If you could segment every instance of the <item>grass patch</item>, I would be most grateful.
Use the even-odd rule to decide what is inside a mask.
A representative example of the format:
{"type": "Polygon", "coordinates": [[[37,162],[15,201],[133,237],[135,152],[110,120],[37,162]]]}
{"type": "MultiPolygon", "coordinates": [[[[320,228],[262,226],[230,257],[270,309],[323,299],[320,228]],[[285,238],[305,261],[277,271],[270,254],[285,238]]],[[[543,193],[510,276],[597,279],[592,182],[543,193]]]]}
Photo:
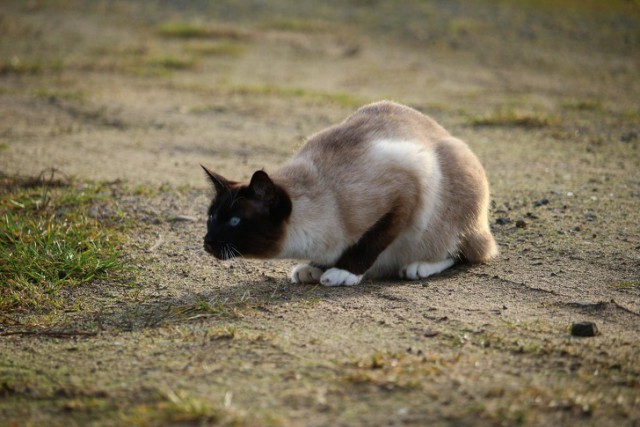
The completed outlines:
{"type": "Polygon", "coordinates": [[[267,22],[262,25],[263,29],[268,29],[282,31],[308,33],[313,33],[327,31],[329,27],[328,23],[324,21],[301,19],[297,19],[293,17],[281,18],[272,20],[267,22]]]}
{"type": "Polygon", "coordinates": [[[62,100],[81,101],[86,99],[86,93],[79,91],[66,91],[60,90],[40,89],[35,92],[35,97],[37,98],[49,100],[51,101],[62,100]]]}
{"type": "Polygon", "coordinates": [[[160,25],[157,30],[158,34],[165,37],[178,38],[198,38],[207,37],[208,31],[203,25],[184,22],[169,22],[160,25]]]}
{"type": "Polygon", "coordinates": [[[486,25],[481,22],[482,21],[466,18],[454,18],[447,22],[446,27],[448,33],[454,36],[469,36],[477,34],[486,31],[486,25]]]}
{"type": "Polygon", "coordinates": [[[234,408],[232,402],[233,394],[229,392],[224,397],[224,406],[184,390],[173,390],[166,388],[157,392],[157,398],[152,402],[135,406],[122,420],[125,425],[143,426],[156,425],[201,425],[234,426],[238,427],[259,425],[268,426],[278,426],[283,424],[279,419],[264,414],[258,419],[254,413],[250,415],[234,408]]]}
{"type": "Polygon", "coordinates": [[[578,100],[574,100],[563,102],[561,105],[564,109],[582,111],[588,111],[601,112],[601,113],[606,111],[603,101],[596,99],[582,99],[578,100]]]}
{"type": "Polygon", "coordinates": [[[249,32],[238,28],[227,26],[207,26],[198,23],[182,22],[168,22],[160,25],[157,29],[157,33],[163,37],[183,39],[208,38],[231,39],[244,39],[249,37],[249,32]]]}
{"type": "MultiPolygon", "coordinates": [[[[298,87],[284,87],[275,85],[261,84],[253,85],[239,85],[219,86],[212,90],[214,93],[222,95],[261,96],[271,96],[292,99],[297,99],[302,101],[329,104],[347,108],[357,108],[370,101],[350,94],[337,92],[337,93],[317,91],[298,87]]],[[[200,114],[224,111],[224,107],[217,105],[199,105],[191,108],[190,112],[194,114],[200,114]]],[[[188,86],[184,89],[202,92],[212,89],[195,86],[188,86]]]]}
{"type": "Polygon", "coordinates": [[[346,93],[333,93],[310,90],[304,88],[286,87],[271,85],[245,85],[241,86],[234,86],[229,89],[229,93],[244,95],[260,95],[277,96],[287,98],[295,98],[333,104],[351,108],[358,107],[366,103],[363,99],[346,93]]]}
{"type": "Polygon", "coordinates": [[[59,72],[63,70],[64,66],[63,62],[60,60],[52,60],[48,61],[40,60],[24,60],[16,56],[15,56],[7,61],[0,61],[0,75],[32,75],[41,74],[47,72],[59,72]]]}
{"type": "Polygon", "coordinates": [[[194,57],[189,57],[170,55],[155,55],[142,58],[124,66],[125,71],[136,76],[149,77],[164,77],[171,76],[173,72],[180,71],[186,71],[195,69],[198,65],[198,61],[194,57]]]}
{"type": "Polygon", "coordinates": [[[170,71],[174,71],[186,70],[191,69],[195,67],[196,63],[195,59],[191,58],[186,58],[169,55],[165,56],[162,56],[150,58],[147,62],[149,66],[157,68],[164,69],[170,71]]]}
{"type": "Polygon", "coordinates": [[[246,301],[213,301],[203,297],[198,296],[194,302],[188,304],[180,305],[172,308],[171,317],[178,319],[184,319],[191,320],[201,318],[232,319],[242,317],[242,312],[250,307],[246,301]]]}
{"type": "Polygon", "coordinates": [[[74,185],[67,179],[58,179],[52,171],[50,177],[23,178],[0,175],[0,284],[0,311],[5,314],[32,311],[44,312],[65,307],[67,291],[79,285],[111,277],[129,269],[120,252],[123,223],[121,216],[115,213],[111,216],[92,217],[90,210],[98,204],[110,202],[109,195],[99,184],[74,185]]]}
{"type": "Polygon", "coordinates": [[[443,374],[459,361],[459,355],[447,357],[433,353],[423,354],[416,354],[384,352],[375,352],[371,356],[355,361],[348,366],[347,374],[341,378],[344,382],[359,386],[373,387],[384,391],[399,390],[408,390],[421,389],[423,381],[430,377],[443,374]]]}
{"type": "Polygon", "coordinates": [[[471,125],[478,127],[518,127],[531,129],[532,128],[542,128],[550,126],[554,123],[553,119],[545,115],[530,113],[525,113],[510,109],[500,109],[488,115],[477,117],[471,117],[470,120],[471,125]]]}
{"type": "Polygon", "coordinates": [[[191,53],[196,55],[215,56],[229,56],[236,57],[241,55],[245,52],[247,47],[245,44],[232,41],[211,42],[205,41],[196,41],[186,46],[186,50],[191,53]]]}
{"type": "Polygon", "coordinates": [[[627,289],[640,288],[640,282],[630,281],[628,282],[621,282],[611,283],[609,286],[613,288],[620,289],[627,289]]]}

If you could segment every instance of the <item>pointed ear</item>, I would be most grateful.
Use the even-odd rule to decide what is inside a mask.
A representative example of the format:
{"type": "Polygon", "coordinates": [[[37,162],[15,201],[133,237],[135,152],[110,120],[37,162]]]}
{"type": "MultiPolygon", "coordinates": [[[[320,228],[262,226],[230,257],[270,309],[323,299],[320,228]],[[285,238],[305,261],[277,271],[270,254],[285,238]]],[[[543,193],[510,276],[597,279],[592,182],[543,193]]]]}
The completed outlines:
{"type": "Polygon", "coordinates": [[[265,202],[269,203],[275,201],[276,197],[276,186],[266,172],[262,170],[255,172],[252,177],[250,182],[249,187],[253,192],[258,199],[265,202]]]}
{"type": "Polygon", "coordinates": [[[222,194],[231,190],[231,186],[236,183],[227,180],[227,179],[222,176],[211,171],[204,166],[202,164],[201,166],[213,184],[218,195],[222,194]]]}

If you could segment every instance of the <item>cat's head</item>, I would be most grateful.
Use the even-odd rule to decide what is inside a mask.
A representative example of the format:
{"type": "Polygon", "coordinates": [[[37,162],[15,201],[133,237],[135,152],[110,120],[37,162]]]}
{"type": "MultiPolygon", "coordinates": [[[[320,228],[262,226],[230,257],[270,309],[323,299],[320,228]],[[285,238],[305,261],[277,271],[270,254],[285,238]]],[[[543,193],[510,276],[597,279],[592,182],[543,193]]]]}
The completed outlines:
{"type": "Polygon", "coordinates": [[[265,171],[255,171],[248,185],[230,181],[202,166],[213,185],[216,193],[208,210],[207,233],[204,239],[204,250],[218,258],[224,260],[239,256],[262,258],[269,258],[278,254],[285,236],[287,223],[292,209],[291,199],[283,188],[274,183],[265,171]]]}

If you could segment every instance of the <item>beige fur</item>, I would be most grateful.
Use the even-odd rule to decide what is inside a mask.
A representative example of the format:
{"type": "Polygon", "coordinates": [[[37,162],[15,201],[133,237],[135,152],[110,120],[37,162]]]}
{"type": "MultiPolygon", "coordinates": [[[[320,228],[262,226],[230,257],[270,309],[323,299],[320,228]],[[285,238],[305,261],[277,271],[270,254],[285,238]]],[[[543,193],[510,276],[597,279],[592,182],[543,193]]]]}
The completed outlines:
{"type": "MultiPolygon", "coordinates": [[[[381,218],[390,211],[394,212],[392,230],[398,236],[379,256],[365,276],[372,278],[399,274],[412,279],[427,277],[419,271],[430,272],[452,265],[447,260],[461,256],[472,262],[484,262],[496,256],[498,251],[488,226],[489,186],[481,164],[465,143],[453,137],[435,121],[413,109],[390,102],[384,101],[362,107],[342,123],[312,136],[298,153],[283,167],[271,176],[273,181],[284,188],[291,198],[293,207],[278,257],[307,259],[318,265],[331,266],[381,218]]],[[[344,275],[327,271],[320,280],[324,285],[355,284],[360,279],[334,279],[344,275]]],[[[317,281],[319,273],[299,267],[292,281],[317,281]]]]}

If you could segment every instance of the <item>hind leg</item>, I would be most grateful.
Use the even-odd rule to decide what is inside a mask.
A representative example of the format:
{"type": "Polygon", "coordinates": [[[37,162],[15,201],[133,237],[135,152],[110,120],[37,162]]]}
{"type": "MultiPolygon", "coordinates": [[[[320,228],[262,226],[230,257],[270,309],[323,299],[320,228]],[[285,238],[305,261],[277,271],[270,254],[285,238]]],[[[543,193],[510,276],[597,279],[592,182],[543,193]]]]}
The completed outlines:
{"type": "Polygon", "coordinates": [[[419,261],[413,262],[405,266],[400,270],[399,274],[401,278],[413,280],[417,280],[426,278],[432,275],[440,273],[449,268],[454,264],[454,260],[450,258],[444,259],[446,260],[435,262],[429,262],[419,261]]]}
{"type": "Polygon", "coordinates": [[[466,236],[461,247],[461,254],[463,258],[470,262],[474,263],[485,262],[497,256],[499,251],[496,243],[490,231],[488,229],[472,233],[466,236]]]}

